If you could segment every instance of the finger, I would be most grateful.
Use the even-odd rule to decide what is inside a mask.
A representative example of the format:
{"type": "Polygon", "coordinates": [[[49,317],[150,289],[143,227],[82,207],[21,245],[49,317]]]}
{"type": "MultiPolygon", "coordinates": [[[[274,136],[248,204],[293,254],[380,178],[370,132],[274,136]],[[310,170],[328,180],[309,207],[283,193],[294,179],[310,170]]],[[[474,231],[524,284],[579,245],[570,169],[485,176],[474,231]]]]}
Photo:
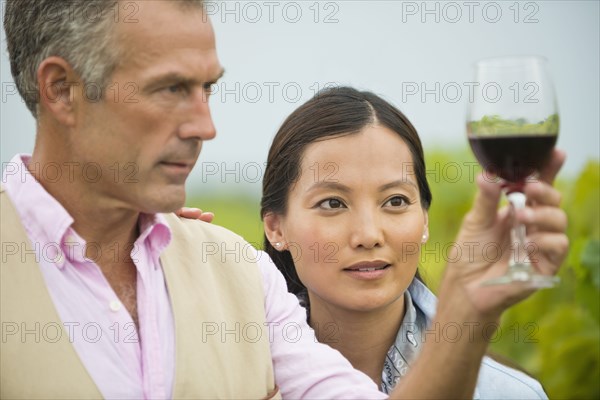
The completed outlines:
{"type": "Polygon", "coordinates": [[[524,192],[526,196],[529,203],[536,204],[559,207],[562,197],[560,192],[551,186],[547,183],[541,182],[533,182],[531,183],[527,183],[524,188],[524,192]]]}
{"type": "Polygon", "coordinates": [[[497,182],[492,182],[482,173],[477,178],[478,191],[475,198],[471,211],[469,213],[468,218],[473,222],[481,225],[482,228],[486,228],[492,226],[496,220],[499,201],[502,192],[501,185],[497,182]]]}
{"type": "Polygon", "coordinates": [[[546,275],[555,275],[566,257],[568,253],[569,245],[569,240],[565,234],[557,233],[536,233],[528,237],[529,242],[527,246],[528,255],[531,261],[540,273],[546,275]]]}
{"type": "Polygon", "coordinates": [[[183,207],[183,208],[179,210],[179,214],[176,214],[183,218],[190,219],[200,219],[201,215],[203,214],[201,209],[195,208],[183,207]]]}
{"type": "Polygon", "coordinates": [[[517,211],[516,216],[517,220],[522,223],[525,224],[528,232],[545,232],[562,233],[566,231],[568,221],[566,213],[561,208],[546,206],[540,206],[534,208],[528,207],[517,211]]]}
{"type": "Polygon", "coordinates": [[[199,218],[200,220],[205,222],[210,223],[212,222],[214,218],[214,214],[211,212],[203,212],[200,216],[199,218]]]}
{"type": "Polygon", "coordinates": [[[539,179],[550,184],[552,184],[556,176],[560,170],[566,158],[566,153],[563,151],[558,149],[554,149],[550,160],[540,171],[539,179]]]}

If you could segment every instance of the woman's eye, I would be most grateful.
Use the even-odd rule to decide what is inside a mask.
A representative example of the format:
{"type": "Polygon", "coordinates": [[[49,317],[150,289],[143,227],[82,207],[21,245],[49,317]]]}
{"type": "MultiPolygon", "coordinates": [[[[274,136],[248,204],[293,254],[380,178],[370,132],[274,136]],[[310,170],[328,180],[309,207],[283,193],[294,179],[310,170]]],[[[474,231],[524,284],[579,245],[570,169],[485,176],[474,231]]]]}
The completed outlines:
{"type": "Polygon", "coordinates": [[[319,207],[325,209],[336,209],[345,208],[345,206],[342,201],[338,200],[340,199],[330,198],[332,199],[327,199],[319,203],[319,207]]]}
{"type": "Polygon", "coordinates": [[[400,207],[404,206],[409,203],[408,202],[406,198],[402,196],[394,196],[385,203],[385,205],[388,205],[394,207],[400,207]]]}

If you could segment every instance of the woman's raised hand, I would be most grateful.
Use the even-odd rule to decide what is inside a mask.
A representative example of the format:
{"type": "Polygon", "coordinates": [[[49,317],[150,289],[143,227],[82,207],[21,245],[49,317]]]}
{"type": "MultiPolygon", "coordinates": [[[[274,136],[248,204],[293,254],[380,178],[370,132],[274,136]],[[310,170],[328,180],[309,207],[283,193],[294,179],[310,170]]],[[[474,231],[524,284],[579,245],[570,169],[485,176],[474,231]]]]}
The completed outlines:
{"type": "Polygon", "coordinates": [[[486,281],[503,275],[507,270],[511,252],[510,230],[515,218],[526,226],[527,243],[526,250],[535,270],[540,274],[551,276],[556,275],[568,251],[568,240],[566,235],[567,219],[565,212],[560,207],[561,194],[551,185],[565,160],[565,153],[555,150],[550,161],[540,173],[539,179],[525,183],[524,191],[528,200],[526,208],[512,215],[509,207],[498,208],[502,192],[501,182],[492,182],[482,174],[477,178],[478,190],[473,206],[464,219],[451,254],[440,291],[440,306],[443,306],[445,299],[454,306],[468,307],[468,312],[479,319],[496,320],[504,310],[532,294],[536,290],[520,282],[501,285],[482,285],[486,281]]]}

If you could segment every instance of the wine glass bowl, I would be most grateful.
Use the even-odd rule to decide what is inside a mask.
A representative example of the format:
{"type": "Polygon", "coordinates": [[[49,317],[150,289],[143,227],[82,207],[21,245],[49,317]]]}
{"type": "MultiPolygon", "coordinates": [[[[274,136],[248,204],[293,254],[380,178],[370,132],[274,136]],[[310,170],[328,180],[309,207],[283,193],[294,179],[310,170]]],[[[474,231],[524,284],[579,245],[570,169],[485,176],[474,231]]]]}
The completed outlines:
{"type": "MultiPolygon", "coordinates": [[[[468,107],[467,124],[467,134],[472,151],[483,168],[504,180],[504,190],[513,209],[524,208],[527,202],[522,188],[527,180],[534,177],[537,171],[541,170],[551,157],[559,131],[559,119],[554,88],[548,71],[546,59],[535,56],[494,57],[475,63],[475,90],[468,107]]],[[[506,284],[518,281],[537,288],[555,286],[558,278],[537,274],[527,254],[525,229],[523,225],[515,224],[511,231],[512,253],[507,274],[489,281],[485,284],[506,284]]]]}

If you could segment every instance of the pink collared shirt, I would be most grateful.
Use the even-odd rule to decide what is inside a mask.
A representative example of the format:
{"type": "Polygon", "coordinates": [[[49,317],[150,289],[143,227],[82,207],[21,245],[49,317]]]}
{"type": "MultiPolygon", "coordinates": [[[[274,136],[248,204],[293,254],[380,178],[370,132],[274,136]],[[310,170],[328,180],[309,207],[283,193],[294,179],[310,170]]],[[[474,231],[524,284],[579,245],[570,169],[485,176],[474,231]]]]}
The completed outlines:
{"type": "MultiPolygon", "coordinates": [[[[131,254],[137,269],[137,301],[140,330],[136,333],[135,324],[94,261],[84,257],[86,246],[94,246],[84,241],[72,228],[73,219],[57,200],[52,197],[26,169],[30,156],[17,154],[3,170],[2,183],[15,206],[28,235],[36,250],[41,270],[56,309],[82,362],[104,397],[111,399],[166,399],[172,396],[175,367],[175,337],[173,315],[159,257],[172,238],[169,228],[161,215],[141,215],[140,220],[140,235],[131,254]]],[[[256,252],[263,278],[265,297],[265,309],[276,382],[284,398],[357,399],[381,399],[386,397],[367,376],[356,370],[336,351],[316,341],[313,330],[307,325],[305,312],[294,296],[288,293],[284,279],[265,252],[256,252]]],[[[115,255],[122,254],[122,250],[115,248],[115,255]]]]}
{"type": "MultiPolygon", "coordinates": [[[[78,355],[104,398],[135,399],[146,398],[161,399],[171,398],[174,366],[174,326],[170,302],[158,256],[171,240],[169,228],[160,215],[140,217],[140,234],[131,253],[137,272],[137,303],[140,328],[138,332],[131,317],[94,261],[95,256],[85,259],[86,247],[92,246],[90,254],[98,254],[99,247],[92,243],[87,243],[72,229],[73,219],[60,203],[52,197],[26,169],[30,156],[16,156],[11,162],[11,168],[4,171],[3,185],[15,206],[36,253],[45,282],[60,318],[78,355]]],[[[113,247],[114,257],[123,257],[123,250],[113,247]]]]}

